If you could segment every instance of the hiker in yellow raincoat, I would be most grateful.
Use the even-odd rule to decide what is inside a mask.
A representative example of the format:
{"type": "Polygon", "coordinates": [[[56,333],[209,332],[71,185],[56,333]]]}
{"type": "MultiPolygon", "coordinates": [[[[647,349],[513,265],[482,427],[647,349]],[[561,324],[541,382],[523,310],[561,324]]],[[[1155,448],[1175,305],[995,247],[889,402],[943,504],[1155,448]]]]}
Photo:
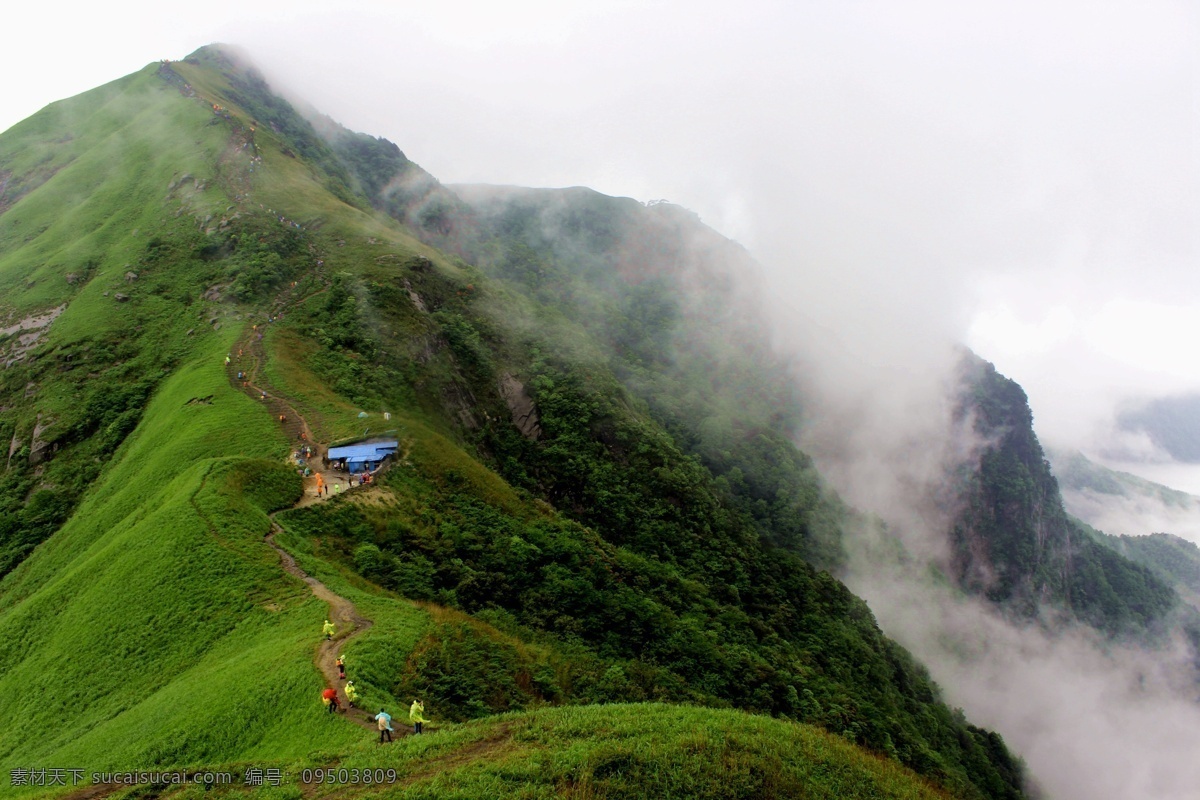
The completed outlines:
{"type": "Polygon", "coordinates": [[[422,727],[423,723],[427,721],[423,715],[424,707],[422,702],[415,698],[410,708],[409,717],[414,726],[414,734],[420,734],[423,732],[422,727]]]}
{"type": "Polygon", "coordinates": [[[326,619],[323,626],[323,632],[327,640],[330,640],[335,631],[335,627],[332,622],[326,619]]]}
{"type": "Polygon", "coordinates": [[[353,708],[358,697],[358,693],[352,680],[347,682],[346,686],[343,688],[348,702],[349,707],[353,708]]]}

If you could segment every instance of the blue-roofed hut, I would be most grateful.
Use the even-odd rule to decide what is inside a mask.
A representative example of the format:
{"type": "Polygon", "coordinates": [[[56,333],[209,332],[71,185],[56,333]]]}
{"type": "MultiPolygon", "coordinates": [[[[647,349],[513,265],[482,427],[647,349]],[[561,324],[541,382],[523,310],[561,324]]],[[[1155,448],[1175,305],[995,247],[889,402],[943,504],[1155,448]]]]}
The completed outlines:
{"type": "Polygon", "coordinates": [[[364,471],[373,471],[381,464],[383,460],[397,451],[399,442],[395,440],[380,440],[371,442],[363,442],[337,447],[329,448],[326,456],[329,461],[344,461],[348,471],[358,473],[364,471]]]}

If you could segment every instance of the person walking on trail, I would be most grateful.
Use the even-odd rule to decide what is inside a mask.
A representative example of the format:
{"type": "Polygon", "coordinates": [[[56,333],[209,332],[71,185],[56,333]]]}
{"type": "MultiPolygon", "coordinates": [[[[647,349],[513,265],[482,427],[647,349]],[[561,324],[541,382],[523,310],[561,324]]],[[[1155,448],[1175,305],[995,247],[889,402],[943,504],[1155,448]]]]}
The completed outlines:
{"type": "Polygon", "coordinates": [[[335,662],[339,672],[339,678],[344,681],[346,677],[344,655],[339,655],[335,662]]]}
{"type": "Polygon", "coordinates": [[[392,741],[391,732],[392,734],[391,720],[391,716],[386,713],[382,707],[376,717],[377,727],[380,733],[380,744],[384,743],[385,737],[388,742],[392,741]]]}
{"type": "Polygon", "coordinates": [[[335,495],[341,493],[341,489],[340,482],[336,482],[338,483],[335,483],[333,491],[335,495]]]}
{"type": "Polygon", "coordinates": [[[347,682],[346,686],[343,688],[350,708],[354,708],[356,700],[358,699],[358,693],[352,680],[347,682]]]}
{"type": "Polygon", "coordinates": [[[323,632],[325,636],[326,640],[330,640],[335,631],[335,627],[333,623],[327,619],[326,619],[323,626],[323,632]]]}
{"type": "Polygon", "coordinates": [[[409,717],[414,726],[414,734],[419,734],[423,733],[422,725],[426,721],[423,715],[424,707],[422,701],[415,698],[410,708],[409,717]]]}
{"type": "Polygon", "coordinates": [[[228,366],[231,364],[231,356],[227,354],[225,358],[225,365],[228,366]]]}
{"type": "Polygon", "coordinates": [[[316,493],[319,498],[322,495],[324,487],[324,481],[323,476],[318,471],[316,474],[316,493]]]}
{"type": "Polygon", "coordinates": [[[339,702],[336,689],[328,688],[323,691],[322,698],[326,706],[329,713],[333,713],[339,710],[339,702]]]}

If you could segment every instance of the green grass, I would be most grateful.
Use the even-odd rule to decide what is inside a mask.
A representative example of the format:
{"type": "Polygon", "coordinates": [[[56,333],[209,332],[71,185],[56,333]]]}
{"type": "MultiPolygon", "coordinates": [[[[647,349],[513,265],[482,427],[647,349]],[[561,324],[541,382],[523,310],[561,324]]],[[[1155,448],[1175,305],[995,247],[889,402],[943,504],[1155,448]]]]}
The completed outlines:
{"type": "MultiPolygon", "coordinates": [[[[249,184],[251,196],[240,209],[259,223],[269,210],[304,224],[304,253],[326,262],[301,276],[315,287],[344,274],[356,298],[385,297],[401,301],[372,319],[384,344],[404,351],[394,364],[355,363],[356,353],[335,353],[351,379],[355,368],[408,378],[420,362],[425,385],[371,389],[368,421],[313,366],[314,348],[300,326],[271,328],[266,373],[328,439],[350,438],[362,427],[396,429],[408,455],[404,468],[441,491],[443,482],[521,525],[553,517],[548,505],[513,487],[479,460],[440,393],[462,381],[443,330],[395,285],[409,275],[428,302],[496,352],[495,363],[518,358],[538,311],[522,299],[479,285],[479,271],[427,247],[385,217],[333,195],[326,179],[265,125],[254,137],[264,163],[246,183],[249,156],[229,147],[252,119],[233,103],[222,75],[198,63],[177,66],[202,97],[187,97],[157,77],[157,65],[35,115],[0,139],[0,170],[19,176],[27,192],[0,216],[0,316],[11,320],[65,303],[67,308],[29,357],[0,377],[0,433],[28,443],[36,419],[63,445],[43,464],[16,465],[6,479],[31,497],[76,479],[71,517],[0,582],[0,774],[16,768],[206,768],[364,766],[394,767],[406,784],[376,796],[937,797],[909,772],[816,729],[741,713],[657,705],[551,708],[452,726],[430,706],[435,733],[378,750],[368,732],[322,711],[322,678],[312,663],[326,606],[279,566],[277,554],[263,542],[271,510],[288,506],[297,495],[297,478],[285,464],[290,445],[261,405],[230,386],[223,360],[251,320],[267,313],[272,296],[247,305],[201,298],[206,288],[231,278],[208,245],[231,243],[200,231],[233,208],[231,195],[249,184]],[[125,430],[108,416],[80,416],[96,396],[140,382],[147,388],[125,430]],[[505,343],[470,306],[487,294],[489,310],[515,305],[520,344],[505,343]],[[232,121],[214,116],[208,100],[231,107],[232,121]],[[430,269],[399,266],[424,257],[430,269]],[[437,351],[426,365],[421,344],[437,351]]],[[[344,650],[367,707],[385,705],[403,722],[402,675],[441,632],[466,629],[511,649],[522,668],[556,646],[384,591],[350,570],[337,542],[281,535],[303,568],[356,605],[375,625],[344,650]]],[[[324,313],[318,296],[288,312],[288,319],[324,313]]],[[[425,501],[412,492],[394,501],[415,519],[425,501]]],[[[299,797],[295,784],[253,792],[257,797],[299,797]]],[[[479,414],[504,410],[498,395],[479,403],[479,414]]],[[[269,238],[262,226],[245,225],[237,235],[269,238]]],[[[589,347],[577,330],[571,351],[589,347]]],[[[198,788],[165,796],[200,797],[198,788]]],[[[241,794],[234,786],[206,797],[241,794]]]]}
{"type": "MultiPolygon", "coordinates": [[[[199,798],[379,798],[418,798],[468,800],[500,798],[625,798],[732,799],[810,798],[817,800],[938,800],[949,796],[899,765],[864,753],[840,738],[808,726],[741,713],[656,704],[631,704],[552,709],[494,717],[461,725],[426,725],[426,736],[402,738],[382,747],[365,736],[336,759],[308,758],[274,765],[287,775],[279,787],[250,788],[241,783],[244,765],[229,765],[236,778],[234,785],[207,790],[196,786],[163,793],[168,800],[199,798]],[[343,782],[303,784],[305,770],[331,770],[334,777],[345,769],[343,782]],[[367,772],[384,780],[376,785],[361,782],[367,772]]],[[[401,709],[392,725],[400,729],[407,713],[401,709]]]]}
{"type": "Polygon", "coordinates": [[[407,786],[361,796],[437,798],[534,797],[778,798],[931,798],[944,796],[898,765],[873,757],[834,736],[811,727],[734,712],[672,706],[632,704],[557,709],[507,717],[428,736],[406,739],[387,760],[374,755],[344,760],[345,767],[388,764],[393,756],[407,786]],[[458,754],[472,749],[476,751],[466,758],[458,754]]]}
{"type": "Polygon", "coordinates": [[[6,608],[0,619],[0,714],[8,723],[0,732],[0,762],[9,767],[49,761],[94,766],[199,764],[256,754],[299,754],[352,741],[353,729],[319,716],[321,680],[311,661],[325,607],[302,584],[279,570],[277,555],[260,541],[269,524],[265,514],[237,491],[249,472],[273,471],[286,446],[265,413],[248,398],[228,387],[216,346],[199,366],[182,369],[165,384],[117,461],[69,524],[1,585],[6,608]],[[187,405],[196,395],[215,395],[211,405],[187,405]]]}

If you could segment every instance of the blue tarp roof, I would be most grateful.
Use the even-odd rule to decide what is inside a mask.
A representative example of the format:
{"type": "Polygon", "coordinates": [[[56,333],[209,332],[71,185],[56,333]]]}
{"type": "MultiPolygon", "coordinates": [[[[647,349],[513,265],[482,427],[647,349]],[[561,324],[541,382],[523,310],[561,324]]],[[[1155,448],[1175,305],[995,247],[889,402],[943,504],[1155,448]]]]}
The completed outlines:
{"type": "Polygon", "coordinates": [[[398,442],[393,440],[368,443],[363,443],[330,448],[327,453],[327,458],[336,460],[359,461],[376,461],[381,460],[398,449],[398,442]]]}

